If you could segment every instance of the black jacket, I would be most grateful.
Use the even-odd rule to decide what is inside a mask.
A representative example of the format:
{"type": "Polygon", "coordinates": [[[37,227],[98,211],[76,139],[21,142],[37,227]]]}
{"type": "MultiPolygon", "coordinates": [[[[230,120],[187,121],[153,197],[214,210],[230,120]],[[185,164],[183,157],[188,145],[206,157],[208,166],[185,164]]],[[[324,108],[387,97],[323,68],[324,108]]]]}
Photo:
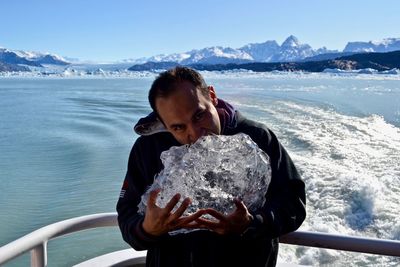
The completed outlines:
{"type": "MultiPolygon", "coordinates": [[[[180,145],[170,133],[163,131],[159,124],[149,132],[137,139],[130,154],[127,173],[117,206],[119,224],[124,240],[137,250],[147,250],[146,266],[275,266],[278,249],[278,236],[296,230],[304,220],[306,215],[305,206],[305,186],[288,154],[272,132],[263,125],[245,118],[237,110],[230,121],[223,128],[222,135],[232,135],[238,133],[244,133],[250,136],[270,157],[272,173],[272,177],[266,197],[265,205],[253,215],[257,218],[243,235],[221,235],[205,230],[196,231],[184,234],[170,235],[155,237],[147,235],[142,228],[143,216],[137,213],[137,206],[145,190],[151,185],[156,174],[160,172],[163,167],[159,155],[170,147],[180,145]]],[[[146,123],[153,124],[155,118],[152,113],[150,116],[138,122],[135,129],[148,128],[146,123]]]]}

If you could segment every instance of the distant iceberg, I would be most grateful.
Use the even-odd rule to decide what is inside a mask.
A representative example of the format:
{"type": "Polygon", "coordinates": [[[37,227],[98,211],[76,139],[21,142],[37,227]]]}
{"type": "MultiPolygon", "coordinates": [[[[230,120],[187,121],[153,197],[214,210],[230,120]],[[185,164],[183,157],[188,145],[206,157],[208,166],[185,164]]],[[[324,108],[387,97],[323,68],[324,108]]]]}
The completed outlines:
{"type": "Polygon", "coordinates": [[[349,73],[350,71],[340,69],[336,68],[327,68],[322,71],[324,73],[349,73]]]}
{"type": "Polygon", "coordinates": [[[369,68],[354,70],[344,70],[336,68],[327,68],[323,70],[322,73],[339,74],[371,74],[369,75],[378,74],[398,75],[400,74],[400,70],[396,68],[394,68],[390,70],[383,71],[379,71],[375,69],[369,68]]]}
{"type": "Polygon", "coordinates": [[[359,74],[374,74],[378,73],[378,71],[374,69],[370,68],[364,68],[366,69],[361,69],[356,72],[359,74]]]}
{"type": "Polygon", "coordinates": [[[400,70],[396,68],[393,69],[385,71],[379,72],[381,74],[389,74],[398,75],[400,74],[400,70]]]}

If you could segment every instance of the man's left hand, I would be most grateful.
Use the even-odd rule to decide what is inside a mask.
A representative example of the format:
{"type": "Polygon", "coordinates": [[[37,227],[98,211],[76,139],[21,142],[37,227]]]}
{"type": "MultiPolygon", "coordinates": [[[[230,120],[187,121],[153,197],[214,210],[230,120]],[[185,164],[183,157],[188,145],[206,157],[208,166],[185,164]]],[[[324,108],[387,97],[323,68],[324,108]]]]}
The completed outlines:
{"type": "Polygon", "coordinates": [[[235,211],[228,215],[225,215],[219,212],[214,209],[206,209],[203,214],[208,214],[215,218],[217,221],[200,218],[196,219],[195,227],[208,229],[222,235],[227,234],[242,234],[247,228],[251,222],[252,216],[245,205],[242,200],[235,199],[234,202],[236,206],[235,211]]]}

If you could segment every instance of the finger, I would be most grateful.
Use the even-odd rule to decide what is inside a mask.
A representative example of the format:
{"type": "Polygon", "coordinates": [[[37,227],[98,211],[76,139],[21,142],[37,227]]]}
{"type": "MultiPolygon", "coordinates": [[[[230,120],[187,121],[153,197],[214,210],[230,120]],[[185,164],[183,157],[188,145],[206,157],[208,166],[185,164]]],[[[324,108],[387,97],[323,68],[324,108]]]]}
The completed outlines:
{"type": "Polygon", "coordinates": [[[202,218],[198,218],[196,221],[196,223],[203,226],[203,228],[207,228],[211,230],[214,230],[220,227],[221,227],[221,222],[212,221],[207,219],[202,218]]]}
{"type": "Polygon", "coordinates": [[[197,219],[203,215],[203,211],[197,211],[197,212],[189,216],[182,217],[177,220],[175,225],[177,229],[178,228],[181,227],[185,227],[185,225],[187,225],[191,223],[196,221],[197,219]]]}
{"type": "Polygon", "coordinates": [[[204,213],[205,215],[205,211],[204,210],[200,210],[196,212],[195,213],[188,216],[182,218],[182,222],[185,224],[187,224],[195,221],[200,218],[204,213]]]}
{"type": "Polygon", "coordinates": [[[165,207],[165,211],[169,213],[170,212],[171,212],[176,205],[178,203],[181,196],[179,193],[175,195],[171,198],[171,199],[167,204],[165,207]]]}
{"type": "Polygon", "coordinates": [[[206,229],[207,227],[205,225],[195,221],[193,221],[187,224],[185,224],[181,226],[182,228],[193,229],[206,229]]]}
{"type": "Polygon", "coordinates": [[[152,191],[151,191],[148,199],[147,204],[149,207],[154,207],[156,206],[156,202],[159,192],[160,194],[161,189],[156,189],[152,191]]]}
{"type": "Polygon", "coordinates": [[[236,207],[237,210],[242,211],[247,211],[247,208],[242,200],[236,199],[234,199],[234,203],[236,207]]]}
{"type": "Polygon", "coordinates": [[[170,218],[168,219],[169,223],[168,224],[170,228],[169,227],[169,231],[170,231],[181,228],[200,228],[201,226],[199,225],[196,227],[194,224],[197,218],[198,218],[203,215],[201,214],[203,213],[196,213],[194,214],[186,217],[182,217],[175,220],[173,220],[170,218]]]}
{"type": "Polygon", "coordinates": [[[221,221],[226,221],[227,219],[227,217],[223,214],[213,209],[207,209],[206,208],[205,213],[210,215],[215,218],[221,221]]]}
{"type": "Polygon", "coordinates": [[[180,206],[171,217],[172,220],[175,220],[182,216],[182,215],[188,207],[189,206],[191,202],[190,198],[185,198],[181,205],[180,206]]]}

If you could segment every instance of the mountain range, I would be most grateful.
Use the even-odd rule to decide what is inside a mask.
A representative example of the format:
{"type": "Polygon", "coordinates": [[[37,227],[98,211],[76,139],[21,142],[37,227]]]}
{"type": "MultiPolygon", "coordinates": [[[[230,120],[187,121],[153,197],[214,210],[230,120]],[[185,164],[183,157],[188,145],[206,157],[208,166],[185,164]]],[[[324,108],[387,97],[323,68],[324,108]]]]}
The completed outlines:
{"type": "Polygon", "coordinates": [[[388,52],[393,51],[400,50],[400,38],[387,38],[380,41],[358,42],[349,42],[344,49],[343,52],[358,52],[356,53],[365,52],[388,52]]]}
{"type": "Polygon", "coordinates": [[[159,55],[147,58],[143,58],[130,61],[134,64],[141,64],[151,62],[174,62],[182,65],[199,64],[217,64],[261,62],[289,62],[308,61],[332,59],[337,57],[350,55],[355,53],[378,52],[387,52],[400,50],[400,38],[388,38],[381,41],[357,42],[349,42],[343,51],[330,50],[325,47],[314,49],[309,45],[301,43],[296,36],[291,35],[280,45],[275,41],[267,41],[263,43],[251,43],[239,48],[222,47],[218,46],[210,47],[197,50],[192,50],[187,52],[164,55],[159,55]]]}
{"type": "Polygon", "coordinates": [[[293,71],[316,72],[344,70],[346,71],[359,70],[363,70],[363,73],[372,73],[378,71],[386,73],[399,73],[400,65],[400,51],[391,51],[393,52],[375,53],[360,53],[331,59],[316,61],[292,62],[259,62],[236,64],[232,63],[228,64],[216,64],[210,65],[196,64],[188,65],[191,67],[198,70],[203,70],[214,71],[241,69],[254,71],[257,72],[282,71],[293,71]]]}
{"type": "Polygon", "coordinates": [[[297,37],[290,35],[280,46],[275,40],[271,40],[261,43],[251,43],[239,48],[235,48],[216,46],[180,53],[169,54],[167,55],[163,54],[147,58],[143,58],[131,60],[129,59],[123,61],[137,64],[141,64],[149,62],[175,62],[183,65],[198,64],[220,64],[237,63],[260,62],[283,62],[298,61],[303,59],[321,54],[339,52],[335,50],[329,50],[325,47],[318,49],[313,49],[310,45],[300,43],[297,37]]]}
{"type": "MultiPolygon", "coordinates": [[[[358,42],[348,42],[343,51],[330,50],[325,47],[314,49],[310,45],[301,43],[296,36],[291,35],[283,42],[279,45],[276,41],[271,40],[261,43],[251,43],[239,48],[235,48],[216,46],[192,50],[187,52],[153,56],[148,58],[132,59],[123,60],[123,64],[130,63],[133,65],[129,70],[142,69],[158,69],[179,64],[180,65],[212,65],[235,64],[242,64],[259,62],[263,63],[294,62],[302,62],[330,60],[345,56],[350,56],[356,53],[381,52],[387,52],[400,50],[400,38],[388,38],[380,41],[358,42]]],[[[57,55],[46,53],[34,52],[30,52],[0,48],[0,71],[28,71],[32,68],[43,67],[47,65],[52,65],[65,66],[71,64],[68,60],[57,55]]]]}
{"type": "Polygon", "coordinates": [[[66,65],[71,64],[60,56],[47,53],[33,52],[24,51],[18,50],[12,50],[4,48],[0,48],[0,63],[12,65],[24,65],[34,67],[42,67],[46,64],[55,65],[66,65]]]}

